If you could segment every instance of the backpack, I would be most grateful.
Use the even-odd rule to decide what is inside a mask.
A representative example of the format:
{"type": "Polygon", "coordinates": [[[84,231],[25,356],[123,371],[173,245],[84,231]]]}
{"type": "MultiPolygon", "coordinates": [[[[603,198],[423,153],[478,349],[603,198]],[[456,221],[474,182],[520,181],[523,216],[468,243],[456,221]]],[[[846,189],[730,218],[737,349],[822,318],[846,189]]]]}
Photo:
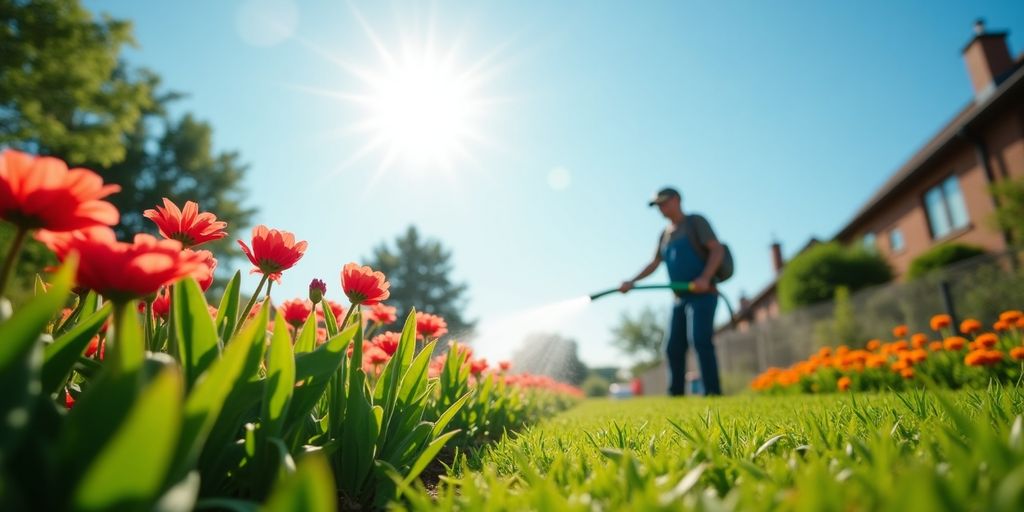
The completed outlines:
{"type": "MultiPolygon", "coordinates": [[[[719,283],[724,282],[733,276],[734,272],[734,261],[729,246],[722,242],[724,250],[724,254],[721,262],[714,276],[714,282],[719,283]]],[[[691,221],[691,218],[697,215],[688,215],[684,223],[684,227],[686,235],[697,254],[703,261],[707,262],[709,255],[709,251],[697,238],[696,233],[691,221]]]]}

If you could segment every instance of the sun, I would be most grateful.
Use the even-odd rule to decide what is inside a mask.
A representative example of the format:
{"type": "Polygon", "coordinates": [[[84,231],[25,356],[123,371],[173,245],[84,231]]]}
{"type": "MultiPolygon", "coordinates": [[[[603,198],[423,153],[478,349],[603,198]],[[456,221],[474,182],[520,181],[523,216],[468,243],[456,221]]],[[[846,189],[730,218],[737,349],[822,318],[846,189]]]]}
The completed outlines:
{"type": "Polygon", "coordinates": [[[361,74],[366,90],[353,101],[362,111],[360,120],[354,127],[368,136],[368,147],[382,149],[385,167],[396,162],[417,169],[451,169],[459,160],[469,157],[469,145],[480,137],[480,120],[485,102],[479,96],[479,81],[471,72],[459,69],[454,59],[438,56],[425,47],[404,50],[401,55],[385,60],[383,69],[361,74]]]}

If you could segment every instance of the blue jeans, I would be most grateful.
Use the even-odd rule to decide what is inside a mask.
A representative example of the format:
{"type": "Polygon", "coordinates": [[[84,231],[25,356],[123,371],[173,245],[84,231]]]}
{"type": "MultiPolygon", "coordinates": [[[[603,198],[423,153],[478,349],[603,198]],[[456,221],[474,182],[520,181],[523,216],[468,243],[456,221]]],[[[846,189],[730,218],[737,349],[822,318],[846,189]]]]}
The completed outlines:
{"type": "Polygon", "coordinates": [[[716,294],[691,294],[677,299],[672,311],[666,352],[670,374],[669,394],[675,396],[684,395],[686,390],[686,358],[688,347],[692,344],[696,352],[703,385],[707,395],[721,395],[717,360],[712,342],[714,318],[718,300],[716,294]]]}

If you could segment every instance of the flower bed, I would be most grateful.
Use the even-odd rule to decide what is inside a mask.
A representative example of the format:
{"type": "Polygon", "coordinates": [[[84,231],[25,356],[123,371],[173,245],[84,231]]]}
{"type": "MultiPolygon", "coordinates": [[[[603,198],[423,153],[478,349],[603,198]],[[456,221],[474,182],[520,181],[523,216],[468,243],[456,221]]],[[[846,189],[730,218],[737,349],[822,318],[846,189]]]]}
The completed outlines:
{"type": "Polygon", "coordinates": [[[117,241],[111,227],[120,214],[103,198],[118,190],[87,169],[68,169],[62,161],[7,151],[0,155],[0,218],[14,225],[17,234],[0,271],[0,296],[26,238],[30,235],[50,248],[62,264],[38,282],[36,297],[12,313],[0,307],[0,383],[5,387],[0,412],[0,510],[217,509],[250,510],[263,503],[269,510],[311,510],[380,507],[400,496],[450,441],[471,447],[576,402],[580,391],[535,377],[509,374],[507,363],[494,369],[454,342],[444,356],[433,357],[446,328],[443,318],[412,311],[399,331],[383,331],[397,320],[395,309],[387,306],[389,284],[383,274],[350,262],[342,267],[339,286],[350,304],[346,307],[329,299],[327,282],[317,279],[310,284],[308,297],[271,304],[271,287],[304,255],[308,245],[289,232],[257,225],[249,242],[238,241],[260,279],[256,292],[243,303],[241,273],[234,273],[216,307],[207,303],[204,292],[211,284],[218,264],[212,253],[196,247],[226,237],[225,224],[190,201],[181,209],[169,200],[144,215],[155,222],[163,239],[138,234],[131,243],[117,241]]]}
{"type": "Polygon", "coordinates": [[[857,390],[899,389],[922,385],[926,380],[948,388],[983,387],[992,382],[1017,382],[1024,371],[1024,347],[1021,342],[1024,331],[1024,315],[1018,309],[1002,312],[990,331],[984,330],[982,323],[975,319],[968,319],[953,327],[951,318],[946,314],[935,315],[929,323],[933,333],[909,333],[907,326],[901,325],[892,329],[894,341],[870,340],[861,349],[841,346],[835,348],[823,347],[816,354],[787,368],[770,368],[754,379],[750,387],[759,392],[827,392],[857,390]]]}

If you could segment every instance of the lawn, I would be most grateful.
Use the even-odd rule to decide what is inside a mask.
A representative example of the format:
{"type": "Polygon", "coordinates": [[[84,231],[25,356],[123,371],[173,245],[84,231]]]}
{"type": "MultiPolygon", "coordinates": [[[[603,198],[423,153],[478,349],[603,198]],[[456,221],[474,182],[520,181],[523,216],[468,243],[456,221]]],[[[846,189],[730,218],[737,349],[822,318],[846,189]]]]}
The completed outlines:
{"type": "Polygon", "coordinates": [[[1024,435],[1021,414],[1024,407],[1024,392],[1019,386],[995,387],[984,390],[933,393],[922,390],[889,393],[670,399],[653,397],[621,401],[593,399],[470,456],[459,456],[430,498],[423,491],[411,493],[404,507],[425,510],[690,510],[1021,510],[1024,505],[1024,435]]]}

